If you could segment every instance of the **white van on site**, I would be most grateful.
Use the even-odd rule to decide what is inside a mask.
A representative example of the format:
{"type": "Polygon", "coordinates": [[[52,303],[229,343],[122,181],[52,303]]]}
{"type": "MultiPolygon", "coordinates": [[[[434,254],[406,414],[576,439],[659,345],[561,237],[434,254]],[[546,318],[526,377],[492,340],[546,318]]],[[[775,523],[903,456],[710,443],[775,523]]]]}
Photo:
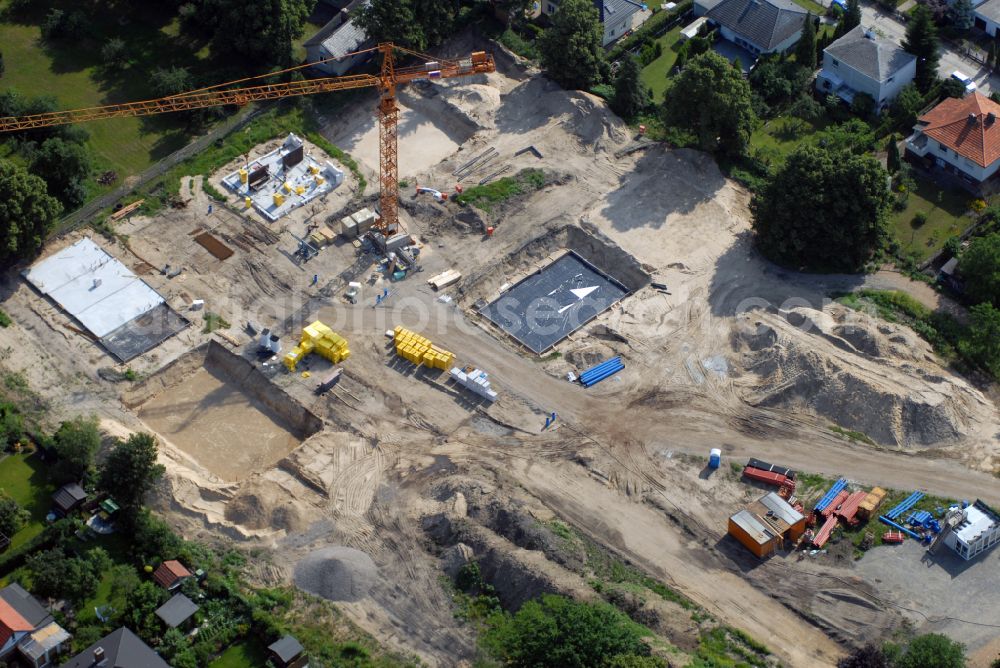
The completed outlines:
{"type": "Polygon", "coordinates": [[[966,94],[977,91],[977,85],[972,78],[960,71],[956,71],[952,72],[951,77],[965,85],[966,94]]]}

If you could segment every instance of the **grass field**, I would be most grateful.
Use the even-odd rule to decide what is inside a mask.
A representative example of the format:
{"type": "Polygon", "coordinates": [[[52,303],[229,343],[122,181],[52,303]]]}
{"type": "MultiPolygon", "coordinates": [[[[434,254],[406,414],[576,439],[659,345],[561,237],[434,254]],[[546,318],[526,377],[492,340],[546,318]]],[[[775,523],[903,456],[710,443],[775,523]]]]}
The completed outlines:
{"type": "Polygon", "coordinates": [[[813,121],[806,121],[795,117],[781,116],[762,124],[752,133],[750,143],[751,149],[759,150],[763,156],[774,162],[781,162],[802,143],[811,142],[814,135],[827,127],[830,123],[829,119],[825,116],[813,121]]]}
{"type": "Polygon", "coordinates": [[[12,537],[10,549],[16,548],[30,540],[42,532],[45,526],[45,517],[51,506],[51,494],[55,491],[47,476],[45,466],[35,455],[14,454],[0,460],[0,487],[30,513],[30,519],[22,529],[12,537]]]}
{"type": "Polygon", "coordinates": [[[918,261],[923,261],[939,250],[950,237],[959,234],[974,222],[973,218],[965,215],[968,210],[972,197],[964,192],[943,188],[929,179],[916,177],[917,188],[910,193],[907,207],[904,211],[892,214],[890,221],[892,232],[902,248],[902,254],[915,256],[918,261]],[[919,226],[913,224],[914,217],[919,213],[924,213],[927,217],[927,222],[919,226]]]}
{"type": "Polygon", "coordinates": [[[667,76],[672,69],[677,58],[677,52],[674,47],[679,43],[680,33],[684,26],[677,26],[656,40],[662,45],[663,52],[661,56],[642,69],[640,76],[642,83],[653,91],[654,101],[658,102],[662,101],[668,82],[667,76]]]}
{"type": "MultiPolygon", "coordinates": [[[[179,38],[177,25],[166,6],[159,3],[140,3],[124,17],[118,7],[113,10],[102,5],[87,10],[93,23],[83,36],[49,42],[44,41],[38,24],[44,16],[43,10],[12,17],[3,1],[4,12],[0,21],[0,36],[6,67],[0,86],[13,89],[27,96],[52,95],[62,108],[85,107],[152,97],[148,87],[149,75],[156,67],[185,66],[194,72],[205,71],[207,63],[193,54],[203,51],[205,45],[192,43],[179,38]],[[100,55],[101,46],[113,36],[125,40],[133,62],[123,73],[113,74],[103,71],[100,55]]],[[[90,135],[89,145],[95,155],[99,170],[114,169],[122,177],[135,173],[186,143],[188,138],[184,125],[175,118],[164,117],[152,119],[113,119],[83,125],[90,135]]],[[[56,1],[55,6],[68,10],[75,4],[56,1]]]]}
{"type": "Polygon", "coordinates": [[[267,659],[265,648],[254,638],[250,638],[229,647],[217,658],[209,664],[209,668],[244,668],[250,666],[263,666],[267,659]]]}

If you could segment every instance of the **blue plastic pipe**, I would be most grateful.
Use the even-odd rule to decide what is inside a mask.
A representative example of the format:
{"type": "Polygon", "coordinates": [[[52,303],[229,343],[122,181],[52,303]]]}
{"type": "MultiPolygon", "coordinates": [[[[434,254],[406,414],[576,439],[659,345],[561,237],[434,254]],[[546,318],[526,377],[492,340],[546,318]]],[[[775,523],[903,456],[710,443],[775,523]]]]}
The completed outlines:
{"type": "Polygon", "coordinates": [[[580,376],[581,381],[586,378],[594,376],[616,364],[620,364],[621,362],[620,357],[615,357],[585,371],[580,376]]]}
{"type": "Polygon", "coordinates": [[[897,529],[918,540],[923,540],[923,536],[912,531],[894,522],[884,515],[878,517],[881,521],[893,528],[897,529]]]}

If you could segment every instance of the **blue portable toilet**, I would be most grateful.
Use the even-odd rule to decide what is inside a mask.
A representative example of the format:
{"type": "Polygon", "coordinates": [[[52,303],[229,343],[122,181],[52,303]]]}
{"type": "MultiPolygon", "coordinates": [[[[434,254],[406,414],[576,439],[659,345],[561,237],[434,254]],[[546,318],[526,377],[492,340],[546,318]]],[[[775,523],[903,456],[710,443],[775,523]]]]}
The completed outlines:
{"type": "Polygon", "coordinates": [[[717,448],[710,449],[709,467],[713,469],[718,469],[721,464],[721,449],[717,448]]]}

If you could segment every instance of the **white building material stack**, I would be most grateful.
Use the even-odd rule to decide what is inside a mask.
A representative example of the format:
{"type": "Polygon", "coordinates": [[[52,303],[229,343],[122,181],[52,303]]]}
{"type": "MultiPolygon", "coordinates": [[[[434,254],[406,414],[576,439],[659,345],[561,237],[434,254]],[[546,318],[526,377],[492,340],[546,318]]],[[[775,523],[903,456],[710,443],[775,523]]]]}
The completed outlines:
{"type": "Polygon", "coordinates": [[[467,367],[464,370],[454,366],[450,372],[451,377],[458,383],[467,389],[486,399],[491,402],[495,401],[498,397],[497,392],[491,389],[487,373],[477,368],[467,367]]]}

